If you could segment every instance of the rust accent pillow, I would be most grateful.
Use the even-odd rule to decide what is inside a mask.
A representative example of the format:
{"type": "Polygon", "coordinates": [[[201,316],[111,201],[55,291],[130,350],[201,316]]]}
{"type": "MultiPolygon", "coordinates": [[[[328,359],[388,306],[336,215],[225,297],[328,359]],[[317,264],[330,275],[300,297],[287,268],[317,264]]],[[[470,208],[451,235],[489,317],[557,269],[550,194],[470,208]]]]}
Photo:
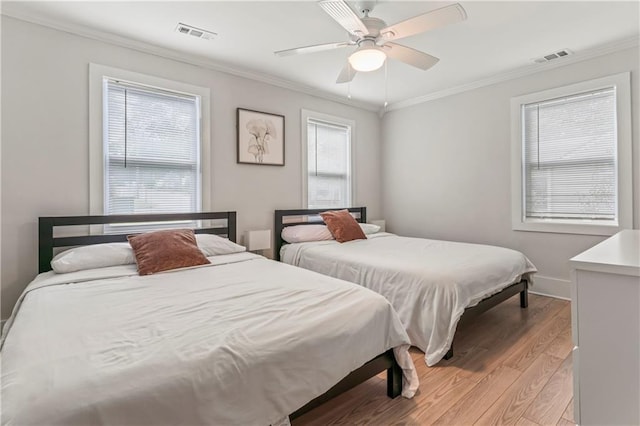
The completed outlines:
{"type": "Polygon", "coordinates": [[[133,250],[138,268],[139,275],[146,275],[174,269],[209,264],[210,262],[198,247],[193,230],[189,229],[180,229],[176,230],[165,230],[127,236],[127,238],[133,250]]]}
{"type": "Polygon", "coordinates": [[[321,213],[320,214],[332,235],[337,241],[341,243],[349,241],[367,238],[358,223],[349,212],[350,211],[346,210],[333,211],[329,211],[321,213]]]}

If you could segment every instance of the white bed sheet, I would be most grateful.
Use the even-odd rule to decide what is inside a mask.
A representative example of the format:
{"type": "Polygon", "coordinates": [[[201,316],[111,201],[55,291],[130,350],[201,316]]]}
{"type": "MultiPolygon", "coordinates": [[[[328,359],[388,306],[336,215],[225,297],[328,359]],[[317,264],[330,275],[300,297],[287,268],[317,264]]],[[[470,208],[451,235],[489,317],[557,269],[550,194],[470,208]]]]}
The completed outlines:
{"type": "Polygon", "coordinates": [[[415,238],[403,237],[388,233],[371,234],[367,240],[356,240],[341,244],[334,241],[325,241],[291,244],[282,247],[281,258],[283,262],[362,285],[386,297],[399,314],[413,344],[425,352],[425,361],[430,367],[441,360],[451,346],[458,321],[466,309],[524,277],[531,280],[530,275],[536,271],[535,266],[520,252],[502,247],[415,238]]]}
{"type": "Polygon", "coordinates": [[[417,377],[408,350],[409,340],[396,313],[382,296],[354,285],[246,253],[212,257],[212,265],[139,277],[133,264],[65,274],[43,273],[27,287],[2,335],[2,424],[85,425],[89,424],[140,425],[206,424],[211,425],[265,425],[277,422],[328,389],[353,370],[392,347],[404,374],[403,396],[412,397],[417,388],[417,377]]]}

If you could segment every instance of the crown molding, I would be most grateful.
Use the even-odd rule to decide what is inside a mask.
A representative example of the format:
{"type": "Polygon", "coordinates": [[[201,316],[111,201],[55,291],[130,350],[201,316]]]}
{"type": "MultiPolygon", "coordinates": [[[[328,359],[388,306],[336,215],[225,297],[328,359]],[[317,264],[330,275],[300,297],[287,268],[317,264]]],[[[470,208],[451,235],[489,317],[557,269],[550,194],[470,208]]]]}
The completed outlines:
{"type": "Polygon", "coordinates": [[[5,2],[0,10],[0,14],[15,19],[42,26],[90,39],[173,60],[215,71],[224,73],[260,82],[309,95],[353,107],[375,112],[379,112],[379,105],[367,102],[350,99],[306,85],[279,78],[268,74],[215,61],[208,58],[171,49],[148,43],[119,36],[115,34],[98,30],[81,25],[64,22],[39,15],[14,9],[5,2]]]}
{"type": "Polygon", "coordinates": [[[438,99],[483,87],[515,79],[522,77],[584,61],[593,58],[631,48],[640,46],[640,37],[630,37],[575,53],[574,54],[564,58],[540,64],[531,64],[509,71],[497,74],[493,76],[420,96],[397,102],[388,105],[386,109],[381,109],[378,111],[381,118],[386,112],[401,109],[438,99]]]}

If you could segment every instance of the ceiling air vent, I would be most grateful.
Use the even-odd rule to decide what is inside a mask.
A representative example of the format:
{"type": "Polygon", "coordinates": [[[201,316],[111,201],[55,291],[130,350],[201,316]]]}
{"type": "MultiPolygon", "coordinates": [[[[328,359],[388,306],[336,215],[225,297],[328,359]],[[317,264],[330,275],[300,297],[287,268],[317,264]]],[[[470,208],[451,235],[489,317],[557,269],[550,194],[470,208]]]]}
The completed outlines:
{"type": "Polygon", "coordinates": [[[207,40],[213,40],[217,35],[216,33],[181,23],[177,23],[176,32],[207,40]]]}
{"type": "Polygon", "coordinates": [[[542,56],[544,57],[534,59],[534,62],[539,63],[543,63],[548,62],[553,60],[571,55],[574,53],[570,50],[568,49],[564,49],[559,51],[542,56]]]}

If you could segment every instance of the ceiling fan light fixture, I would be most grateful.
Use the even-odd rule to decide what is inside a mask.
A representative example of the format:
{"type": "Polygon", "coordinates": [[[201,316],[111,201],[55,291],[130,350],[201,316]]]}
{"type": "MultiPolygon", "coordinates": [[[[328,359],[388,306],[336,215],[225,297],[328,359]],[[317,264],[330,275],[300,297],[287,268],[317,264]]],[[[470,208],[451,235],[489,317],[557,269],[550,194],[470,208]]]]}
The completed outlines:
{"type": "Polygon", "coordinates": [[[379,69],[384,63],[386,59],[386,54],[377,46],[362,46],[350,55],[348,60],[351,65],[356,71],[365,72],[373,71],[379,69]]]}

